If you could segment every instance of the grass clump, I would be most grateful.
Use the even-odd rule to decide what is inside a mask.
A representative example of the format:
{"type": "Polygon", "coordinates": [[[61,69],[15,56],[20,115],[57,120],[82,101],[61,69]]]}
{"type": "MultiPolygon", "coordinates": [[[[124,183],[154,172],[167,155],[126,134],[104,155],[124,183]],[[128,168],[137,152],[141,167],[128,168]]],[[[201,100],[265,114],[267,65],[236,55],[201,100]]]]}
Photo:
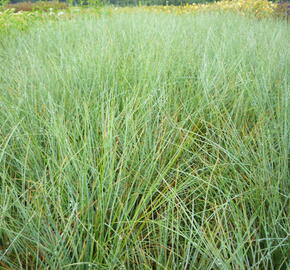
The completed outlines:
{"type": "Polygon", "coordinates": [[[287,46],[289,37],[285,23],[269,20],[260,21],[234,15],[205,14],[178,16],[141,12],[137,14],[117,14],[98,18],[88,17],[77,17],[67,21],[48,22],[16,37],[2,39],[0,75],[0,262],[2,269],[266,269],[286,269],[289,222],[287,198],[289,193],[288,155],[289,145],[289,93],[287,89],[287,46]]]}

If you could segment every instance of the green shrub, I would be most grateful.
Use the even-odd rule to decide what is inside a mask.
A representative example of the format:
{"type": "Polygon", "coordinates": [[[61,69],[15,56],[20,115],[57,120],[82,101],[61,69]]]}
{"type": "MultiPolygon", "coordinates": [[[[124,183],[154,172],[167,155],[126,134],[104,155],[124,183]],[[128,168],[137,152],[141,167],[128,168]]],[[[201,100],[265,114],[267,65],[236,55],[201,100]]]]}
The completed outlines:
{"type": "Polygon", "coordinates": [[[0,7],[1,7],[7,4],[8,2],[9,4],[9,0],[0,0],[0,7]]]}
{"type": "Polygon", "coordinates": [[[1,38],[9,33],[13,32],[14,30],[18,31],[22,31],[26,30],[36,21],[42,20],[43,17],[41,15],[34,12],[15,13],[15,10],[11,9],[7,9],[2,12],[0,12],[0,38],[1,38]]]}

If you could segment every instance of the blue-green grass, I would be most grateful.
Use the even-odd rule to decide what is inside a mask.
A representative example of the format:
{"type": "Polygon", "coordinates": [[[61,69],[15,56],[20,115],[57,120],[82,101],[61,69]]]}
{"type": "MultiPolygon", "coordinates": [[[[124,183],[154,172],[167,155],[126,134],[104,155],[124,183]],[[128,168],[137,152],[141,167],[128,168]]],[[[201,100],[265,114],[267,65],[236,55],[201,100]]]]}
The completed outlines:
{"type": "Polygon", "coordinates": [[[289,231],[289,132],[288,47],[289,39],[286,22],[271,20],[258,20],[227,14],[222,15],[208,14],[178,16],[140,12],[136,14],[118,14],[96,18],[81,16],[68,20],[35,25],[28,31],[1,39],[0,60],[0,269],[90,269],[103,270],[126,269],[227,270],[286,269],[289,231]]]}

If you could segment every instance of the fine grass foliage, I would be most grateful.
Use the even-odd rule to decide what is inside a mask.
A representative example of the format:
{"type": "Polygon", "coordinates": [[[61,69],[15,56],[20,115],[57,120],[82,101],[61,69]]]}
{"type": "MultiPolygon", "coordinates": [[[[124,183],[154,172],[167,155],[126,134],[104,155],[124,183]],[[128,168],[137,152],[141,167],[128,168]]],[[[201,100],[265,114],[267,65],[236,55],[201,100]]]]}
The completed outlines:
{"type": "Polygon", "coordinates": [[[99,17],[80,16],[61,21],[49,21],[44,24],[32,26],[29,31],[1,39],[0,60],[0,269],[177,269],[238,269],[286,269],[289,231],[289,206],[287,202],[289,191],[288,157],[289,151],[289,93],[287,87],[287,45],[289,40],[286,23],[272,20],[259,20],[228,14],[204,14],[179,16],[141,12],[134,14],[117,14],[99,17]]]}

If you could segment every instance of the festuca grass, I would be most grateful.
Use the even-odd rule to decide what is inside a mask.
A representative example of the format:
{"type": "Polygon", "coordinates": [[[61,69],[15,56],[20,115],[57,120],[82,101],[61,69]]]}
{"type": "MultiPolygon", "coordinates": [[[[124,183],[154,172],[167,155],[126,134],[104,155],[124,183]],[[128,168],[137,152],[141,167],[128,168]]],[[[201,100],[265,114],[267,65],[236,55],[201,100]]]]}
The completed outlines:
{"type": "Polygon", "coordinates": [[[0,269],[155,269],[221,270],[286,269],[289,231],[288,207],[289,95],[287,87],[287,61],[289,36],[284,22],[270,20],[258,20],[227,14],[222,15],[208,14],[178,16],[140,12],[136,14],[118,14],[93,18],[82,16],[69,20],[36,25],[27,32],[3,38],[0,51],[1,62],[0,73],[0,269]]]}

